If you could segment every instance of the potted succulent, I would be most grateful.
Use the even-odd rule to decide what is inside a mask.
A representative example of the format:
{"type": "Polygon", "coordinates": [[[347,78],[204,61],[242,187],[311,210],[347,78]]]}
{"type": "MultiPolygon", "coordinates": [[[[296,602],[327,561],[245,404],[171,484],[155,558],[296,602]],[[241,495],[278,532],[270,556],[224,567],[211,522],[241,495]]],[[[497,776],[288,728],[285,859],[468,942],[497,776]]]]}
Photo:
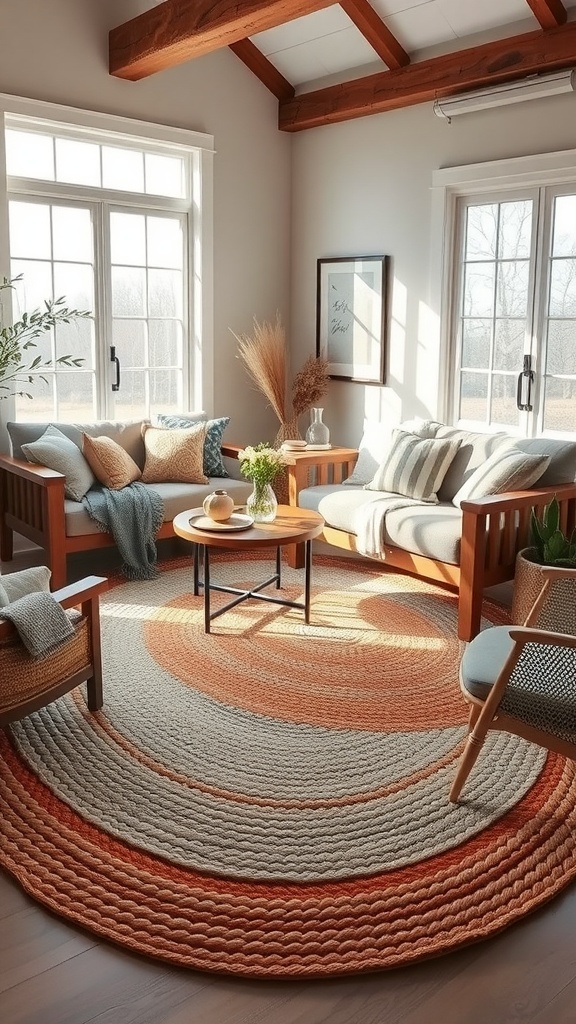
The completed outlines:
{"type": "Polygon", "coordinates": [[[556,497],[544,508],[541,519],[537,516],[534,507],[531,512],[531,534],[532,546],[525,548],[518,552],[516,560],[511,616],[514,623],[523,623],[541,590],[544,581],[541,572],[541,566],[558,566],[568,568],[576,568],[576,528],[569,538],[560,528],[560,513],[559,504],[556,497]]]}
{"type": "MultiPolygon", "coordinates": [[[[68,355],[60,356],[53,361],[42,359],[40,354],[28,359],[27,352],[36,347],[36,339],[59,323],[68,323],[74,319],[87,317],[91,315],[88,311],[80,311],[66,307],[64,296],[53,300],[45,300],[43,309],[37,309],[30,313],[24,312],[19,320],[8,326],[0,326],[0,400],[15,393],[32,399],[31,394],[21,387],[33,382],[32,370],[36,373],[53,363],[71,367],[79,367],[85,360],[68,355]]],[[[21,275],[13,279],[3,278],[0,282],[0,291],[13,288],[15,283],[21,279],[21,275]]]]}

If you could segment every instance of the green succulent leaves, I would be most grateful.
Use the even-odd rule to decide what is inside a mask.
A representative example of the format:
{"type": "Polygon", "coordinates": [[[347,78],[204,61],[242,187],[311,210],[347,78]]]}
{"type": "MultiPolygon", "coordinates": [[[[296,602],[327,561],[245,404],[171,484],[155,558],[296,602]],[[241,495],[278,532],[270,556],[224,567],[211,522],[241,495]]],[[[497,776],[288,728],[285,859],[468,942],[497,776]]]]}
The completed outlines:
{"type": "Polygon", "coordinates": [[[538,519],[533,507],[531,511],[531,525],[532,541],[537,553],[537,561],[541,564],[562,566],[576,568],[576,529],[569,539],[560,528],[560,512],[558,500],[554,497],[550,503],[544,508],[542,518],[538,519]]]}

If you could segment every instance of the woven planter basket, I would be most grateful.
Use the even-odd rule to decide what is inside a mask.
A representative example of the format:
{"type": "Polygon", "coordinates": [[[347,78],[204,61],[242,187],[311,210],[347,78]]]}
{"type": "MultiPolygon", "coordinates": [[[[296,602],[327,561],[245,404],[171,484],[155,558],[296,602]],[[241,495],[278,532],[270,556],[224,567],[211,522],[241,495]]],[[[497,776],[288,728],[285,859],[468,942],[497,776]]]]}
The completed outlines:
{"type": "Polygon", "coordinates": [[[518,552],[516,557],[511,614],[511,620],[513,624],[522,625],[525,621],[537,598],[544,584],[544,578],[542,574],[543,566],[532,559],[536,552],[536,548],[525,548],[518,552]]]}
{"type": "Polygon", "coordinates": [[[59,682],[73,675],[90,663],[89,625],[87,619],[83,618],[75,627],[75,635],[46,658],[34,660],[18,637],[10,638],[0,643],[0,660],[2,679],[0,698],[0,708],[5,711],[48,690],[59,682]]]}

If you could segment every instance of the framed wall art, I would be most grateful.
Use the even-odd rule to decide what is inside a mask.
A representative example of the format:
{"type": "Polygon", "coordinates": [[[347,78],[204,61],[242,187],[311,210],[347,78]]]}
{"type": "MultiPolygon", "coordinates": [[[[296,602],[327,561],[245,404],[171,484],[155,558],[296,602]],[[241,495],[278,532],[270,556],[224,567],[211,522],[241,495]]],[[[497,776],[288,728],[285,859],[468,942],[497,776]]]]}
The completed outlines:
{"type": "Polygon", "coordinates": [[[385,380],[389,256],[341,257],[317,260],[317,328],[316,353],[327,360],[329,373],[332,378],[367,383],[384,384],[385,380]]]}

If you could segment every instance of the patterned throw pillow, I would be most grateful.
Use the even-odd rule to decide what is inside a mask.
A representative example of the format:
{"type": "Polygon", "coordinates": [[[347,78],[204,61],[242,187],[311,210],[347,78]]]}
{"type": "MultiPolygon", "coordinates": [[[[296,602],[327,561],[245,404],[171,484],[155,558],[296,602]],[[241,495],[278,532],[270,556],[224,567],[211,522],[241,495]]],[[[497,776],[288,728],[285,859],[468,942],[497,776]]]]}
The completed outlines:
{"type": "Polygon", "coordinates": [[[540,479],[550,463],[550,455],[529,454],[515,447],[496,450],[465,482],[455,494],[451,502],[458,508],[463,501],[516,490],[522,490],[530,487],[540,479]]]}
{"type": "Polygon", "coordinates": [[[161,426],[172,428],[185,428],[200,422],[206,422],[206,435],[204,444],[203,463],[203,471],[209,477],[229,477],[222,460],[221,447],[223,434],[230,421],[230,417],[223,417],[207,420],[204,413],[186,415],[176,415],[162,414],[158,416],[158,421],[161,426]]]}
{"type": "Polygon", "coordinates": [[[141,470],[125,449],[110,437],[104,436],[92,437],[83,433],[83,452],[97,480],[106,487],[114,490],[123,488],[141,477],[141,470]]]}
{"type": "Polygon", "coordinates": [[[165,482],[208,483],[208,479],[203,472],[203,451],[206,428],[206,424],[202,422],[182,429],[173,429],[143,425],[143,434],[146,453],[146,460],[141,479],[145,483],[165,482]]]}
{"type": "Polygon", "coordinates": [[[65,494],[68,499],[80,502],[85,493],[95,484],[95,478],[88,463],[79,447],[58,429],[54,426],[50,425],[38,440],[21,446],[27,460],[32,463],[43,465],[65,476],[65,494]]]}
{"type": "Polygon", "coordinates": [[[371,483],[365,489],[395,493],[425,502],[438,503],[437,493],[450,464],[458,449],[460,442],[456,441],[421,438],[414,434],[397,429],[392,434],[392,445],[387,456],[378,469],[371,483]]]}

